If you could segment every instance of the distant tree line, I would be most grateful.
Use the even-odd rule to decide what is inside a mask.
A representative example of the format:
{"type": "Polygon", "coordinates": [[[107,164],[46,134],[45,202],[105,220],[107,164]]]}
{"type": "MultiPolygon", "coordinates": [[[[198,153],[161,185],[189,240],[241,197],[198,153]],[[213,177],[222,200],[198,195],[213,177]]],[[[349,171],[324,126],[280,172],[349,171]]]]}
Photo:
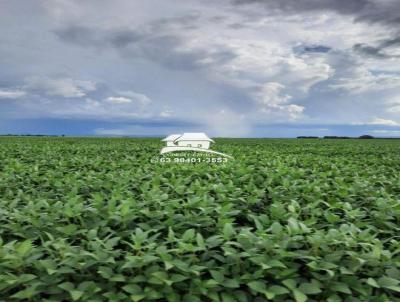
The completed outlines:
{"type": "Polygon", "coordinates": [[[65,137],[64,133],[63,135],[53,135],[37,134],[0,134],[0,136],[21,136],[38,137],[65,137]]]}
{"type": "Polygon", "coordinates": [[[325,136],[322,138],[327,139],[350,139],[350,137],[346,136],[325,136]]]}
{"type": "Polygon", "coordinates": [[[296,138],[301,139],[319,139],[319,137],[317,136],[299,136],[296,138]]]}
{"type": "MultiPolygon", "coordinates": [[[[355,138],[357,137],[339,136],[324,136],[323,139],[346,139],[355,138]]],[[[321,137],[315,136],[299,136],[296,138],[301,139],[318,139],[321,137]]],[[[374,137],[370,135],[362,135],[357,138],[359,139],[374,139],[374,137]]]]}

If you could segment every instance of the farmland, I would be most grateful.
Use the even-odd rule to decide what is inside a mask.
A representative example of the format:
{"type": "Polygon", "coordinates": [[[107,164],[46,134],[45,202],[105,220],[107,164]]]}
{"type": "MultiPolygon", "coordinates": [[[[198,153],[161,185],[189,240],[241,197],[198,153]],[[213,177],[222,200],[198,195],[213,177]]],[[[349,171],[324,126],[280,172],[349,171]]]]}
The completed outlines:
{"type": "Polygon", "coordinates": [[[335,301],[400,301],[400,140],[216,139],[215,150],[232,155],[235,159],[226,163],[164,164],[151,162],[152,157],[157,156],[162,144],[158,139],[98,138],[28,138],[2,137],[0,143],[0,301],[261,301],[335,301]]]}

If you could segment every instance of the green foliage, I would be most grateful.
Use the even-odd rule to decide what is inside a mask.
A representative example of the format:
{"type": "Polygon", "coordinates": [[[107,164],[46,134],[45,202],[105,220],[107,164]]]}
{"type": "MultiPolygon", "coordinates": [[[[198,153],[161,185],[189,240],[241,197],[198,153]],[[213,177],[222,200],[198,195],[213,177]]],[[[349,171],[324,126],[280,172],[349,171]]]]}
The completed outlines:
{"type": "Polygon", "coordinates": [[[149,160],[157,155],[162,144],[156,139],[24,138],[0,137],[0,301],[210,301],[227,302],[274,301],[383,302],[400,301],[400,140],[311,140],[217,139],[216,149],[234,156],[235,160],[219,164],[154,164],[149,160]]]}

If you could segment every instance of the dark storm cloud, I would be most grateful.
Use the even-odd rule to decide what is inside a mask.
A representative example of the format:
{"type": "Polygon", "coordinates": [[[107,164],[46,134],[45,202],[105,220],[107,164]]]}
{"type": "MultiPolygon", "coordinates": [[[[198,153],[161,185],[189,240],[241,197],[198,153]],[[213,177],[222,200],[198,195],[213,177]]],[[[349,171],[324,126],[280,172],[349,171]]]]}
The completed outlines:
{"type": "Polygon", "coordinates": [[[357,12],[355,12],[356,17],[356,21],[361,21],[373,23],[379,23],[397,26],[400,24],[400,2],[397,0],[388,1],[384,2],[374,1],[374,3],[369,5],[363,10],[357,14],[357,12]]]}
{"type": "Polygon", "coordinates": [[[305,0],[234,0],[233,3],[241,5],[242,4],[252,4],[256,3],[264,5],[268,8],[275,9],[292,12],[306,11],[325,10],[333,10],[345,14],[352,14],[363,9],[370,4],[369,0],[305,0]]]}
{"type": "Polygon", "coordinates": [[[104,37],[103,38],[104,40],[108,40],[111,44],[117,48],[123,48],[129,45],[130,44],[137,42],[143,39],[143,35],[137,32],[130,30],[121,30],[114,32],[110,33],[104,37]]]}
{"type": "Polygon", "coordinates": [[[364,55],[373,57],[378,58],[383,58],[381,59],[387,58],[387,55],[381,53],[379,48],[366,45],[367,44],[358,43],[353,46],[353,50],[358,53],[364,55]]]}
{"type": "Polygon", "coordinates": [[[281,11],[287,13],[291,13],[295,14],[310,11],[322,11],[326,10],[335,12],[339,14],[350,15],[354,16],[355,21],[360,21],[373,23],[392,24],[392,25],[400,23],[400,4],[398,0],[387,1],[369,0],[234,0],[231,2],[237,5],[256,4],[263,5],[267,10],[281,11]]]}
{"type": "Polygon", "coordinates": [[[381,45],[382,48],[384,48],[392,46],[400,46],[400,37],[397,37],[397,38],[384,41],[381,45]]]}
{"type": "Polygon", "coordinates": [[[189,30],[196,29],[200,26],[194,23],[200,20],[201,14],[201,13],[197,11],[193,11],[184,15],[166,18],[160,18],[159,20],[153,21],[152,26],[155,29],[159,28],[160,29],[165,26],[169,27],[170,26],[178,26],[182,29],[189,30]]]}
{"type": "Polygon", "coordinates": [[[129,59],[135,56],[138,56],[149,60],[171,69],[182,70],[192,70],[206,67],[207,64],[202,62],[210,59],[213,64],[221,64],[234,58],[235,54],[227,50],[223,49],[211,52],[204,50],[185,49],[185,39],[179,36],[170,34],[162,35],[154,35],[150,34],[147,38],[141,40],[137,43],[133,43],[127,47],[119,49],[125,58],[129,59]]]}
{"type": "Polygon", "coordinates": [[[180,46],[180,42],[178,38],[169,33],[169,28],[176,27],[182,30],[187,30],[196,29],[197,27],[195,23],[201,14],[194,12],[181,16],[166,18],[160,18],[135,29],[129,28],[124,28],[106,29],[98,27],[92,27],[81,25],[68,25],[53,31],[61,40],[85,47],[104,47],[112,46],[118,49],[124,48],[131,45],[145,40],[149,41],[161,37],[162,42],[167,42],[166,47],[172,47],[170,40],[174,40],[174,46],[180,46]]]}
{"type": "Polygon", "coordinates": [[[324,53],[325,53],[332,49],[331,48],[326,46],[321,45],[315,46],[304,47],[304,51],[307,52],[324,53]]]}
{"type": "Polygon", "coordinates": [[[293,48],[293,50],[294,52],[299,54],[310,53],[325,53],[329,52],[332,48],[324,45],[301,45],[303,46],[298,46],[293,48]]]}
{"type": "MultiPolygon", "coordinates": [[[[152,24],[146,28],[138,29],[109,29],[93,28],[82,26],[68,26],[54,31],[57,37],[66,42],[85,47],[91,47],[100,49],[109,48],[115,48],[125,59],[144,58],[157,63],[168,68],[179,70],[191,70],[204,67],[204,61],[211,59],[213,64],[220,64],[229,61],[235,57],[234,53],[223,49],[215,51],[185,49],[185,39],[179,35],[161,28],[169,23],[165,19],[152,24]]],[[[178,19],[174,18],[172,22],[188,26],[188,20],[185,18],[178,19]]]]}
{"type": "Polygon", "coordinates": [[[97,47],[102,45],[101,37],[98,36],[96,31],[92,29],[87,27],[79,26],[74,25],[69,27],[57,30],[54,31],[57,36],[62,40],[86,47],[89,46],[95,46],[97,47]]]}
{"type": "Polygon", "coordinates": [[[113,31],[105,30],[83,26],[72,25],[59,29],[53,31],[61,40],[78,45],[84,47],[104,47],[113,46],[117,48],[123,48],[142,39],[143,35],[133,30],[124,29],[118,30],[113,31]]]}
{"type": "Polygon", "coordinates": [[[199,62],[204,56],[203,52],[195,51],[183,51],[178,49],[182,46],[184,42],[180,37],[172,35],[167,35],[157,36],[151,35],[137,44],[133,44],[123,49],[120,49],[125,58],[128,59],[134,56],[137,56],[145,58],[153,62],[156,62],[163,66],[173,69],[180,70],[191,70],[196,69],[199,64],[199,62]]]}
{"type": "Polygon", "coordinates": [[[386,40],[382,42],[377,46],[371,46],[364,44],[361,43],[354,45],[353,50],[363,55],[384,59],[389,58],[396,58],[400,57],[399,55],[393,55],[385,53],[385,52],[388,48],[399,47],[400,47],[400,37],[396,37],[396,38],[386,40]]]}
{"type": "Polygon", "coordinates": [[[235,30],[240,29],[242,29],[248,27],[244,24],[240,23],[233,23],[227,26],[230,26],[228,27],[235,30]]]}

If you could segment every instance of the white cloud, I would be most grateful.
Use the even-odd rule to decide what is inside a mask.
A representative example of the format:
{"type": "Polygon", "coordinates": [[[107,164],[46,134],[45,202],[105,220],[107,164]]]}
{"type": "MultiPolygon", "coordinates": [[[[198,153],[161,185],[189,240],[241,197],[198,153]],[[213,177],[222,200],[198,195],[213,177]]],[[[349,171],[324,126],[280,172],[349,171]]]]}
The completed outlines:
{"type": "Polygon", "coordinates": [[[6,90],[0,89],[0,99],[17,99],[25,96],[26,94],[26,92],[22,90],[6,90]]]}
{"type": "MultiPolygon", "coordinates": [[[[261,110],[267,114],[263,119],[279,115],[279,121],[283,122],[303,117],[304,105],[300,106],[297,102],[302,99],[309,97],[310,90],[314,85],[327,80],[334,75],[335,71],[334,67],[330,65],[325,54],[294,54],[293,49],[300,37],[307,43],[321,44],[319,43],[335,44],[312,28],[311,24],[304,26],[296,22],[269,17],[269,20],[265,19],[253,29],[244,24],[244,28],[233,31],[229,29],[222,30],[224,34],[215,32],[206,24],[196,31],[196,35],[185,37],[185,49],[208,54],[202,62],[206,68],[204,72],[207,77],[219,83],[225,83],[239,89],[253,100],[257,106],[257,110],[261,110]],[[224,61],[215,61],[212,53],[231,53],[231,58],[224,61]],[[286,35],[276,34],[277,23],[281,29],[286,35]],[[310,35],[310,30],[316,35],[310,35]],[[259,39],[261,31],[263,38],[259,39]]],[[[331,25],[331,30],[328,35],[339,37],[331,25]]],[[[331,17],[329,22],[335,22],[331,17]]],[[[309,22],[313,23],[310,17],[309,22]]]]}
{"type": "MultiPolygon", "coordinates": [[[[386,110],[389,114],[400,114],[400,100],[399,95],[397,95],[393,97],[388,99],[387,103],[388,107],[386,110]]],[[[399,93],[400,95],[400,90],[399,93]]]]}
{"type": "Polygon", "coordinates": [[[253,94],[255,99],[259,104],[262,112],[270,115],[270,118],[276,121],[292,121],[297,120],[303,117],[304,107],[296,104],[289,103],[293,96],[284,93],[285,89],[285,86],[279,83],[275,82],[270,82],[263,85],[253,94]]]}
{"type": "Polygon", "coordinates": [[[400,104],[398,105],[392,106],[387,109],[387,112],[396,114],[400,114],[400,104]]]}
{"type": "MultiPolygon", "coordinates": [[[[219,37],[216,45],[220,45],[222,51],[231,52],[235,55],[233,59],[224,63],[208,66],[209,76],[219,82],[224,82],[248,92],[249,95],[253,97],[254,101],[262,107],[266,105],[279,109],[277,105],[287,103],[295,93],[297,98],[302,98],[306,97],[311,87],[320,82],[326,80],[334,73],[334,69],[327,63],[324,57],[316,55],[312,56],[308,55],[298,56],[293,55],[292,48],[284,45],[280,42],[278,38],[269,33],[273,37],[267,41],[260,41],[256,36],[252,39],[235,39],[227,38],[225,41],[219,37]]],[[[212,41],[206,39],[198,44],[208,48],[213,47],[212,41]]]]}
{"type": "Polygon", "coordinates": [[[279,83],[275,82],[270,82],[261,86],[261,88],[255,93],[255,97],[258,102],[263,105],[269,107],[276,107],[282,104],[286,104],[292,97],[290,95],[282,93],[284,92],[285,86],[279,83]]]}
{"type": "Polygon", "coordinates": [[[351,124],[356,125],[373,125],[392,126],[400,126],[400,123],[393,120],[376,117],[370,121],[364,122],[354,122],[351,124]]]}
{"type": "Polygon", "coordinates": [[[121,97],[109,97],[106,99],[106,103],[107,102],[114,104],[125,104],[132,103],[132,100],[126,97],[119,96],[121,97]]]}
{"type": "Polygon", "coordinates": [[[351,94],[356,94],[372,92],[381,91],[398,88],[400,87],[400,75],[396,74],[386,73],[374,74],[364,66],[349,66],[353,69],[345,76],[340,78],[334,83],[330,85],[330,88],[344,90],[351,94]]]}
{"type": "Polygon", "coordinates": [[[143,106],[150,104],[152,101],[147,95],[140,93],[132,91],[119,91],[119,94],[127,98],[128,98],[134,102],[139,104],[143,106]]]}
{"type": "Polygon", "coordinates": [[[160,113],[160,117],[167,118],[167,117],[171,117],[173,115],[174,111],[170,110],[165,110],[161,112],[160,113]]]}
{"type": "Polygon", "coordinates": [[[368,123],[374,125],[378,125],[395,126],[399,126],[400,124],[400,123],[397,122],[392,120],[380,118],[374,118],[372,122],[368,123]]]}
{"type": "Polygon", "coordinates": [[[290,105],[283,107],[288,113],[289,120],[294,121],[292,120],[296,120],[302,117],[302,114],[305,108],[302,106],[301,106],[294,104],[290,104],[290,105]]]}
{"type": "Polygon", "coordinates": [[[86,96],[88,92],[96,90],[96,83],[91,81],[80,80],[76,80],[71,78],[60,78],[38,77],[32,77],[27,80],[26,89],[30,90],[39,94],[44,94],[50,96],[58,96],[68,98],[77,98],[86,96]]]}
{"type": "Polygon", "coordinates": [[[112,96],[105,98],[105,102],[112,104],[120,104],[118,105],[127,104],[137,105],[141,107],[142,107],[146,106],[151,103],[151,99],[146,95],[144,94],[131,91],[120,91],[118,92],[119,96],[112,96]]]}

